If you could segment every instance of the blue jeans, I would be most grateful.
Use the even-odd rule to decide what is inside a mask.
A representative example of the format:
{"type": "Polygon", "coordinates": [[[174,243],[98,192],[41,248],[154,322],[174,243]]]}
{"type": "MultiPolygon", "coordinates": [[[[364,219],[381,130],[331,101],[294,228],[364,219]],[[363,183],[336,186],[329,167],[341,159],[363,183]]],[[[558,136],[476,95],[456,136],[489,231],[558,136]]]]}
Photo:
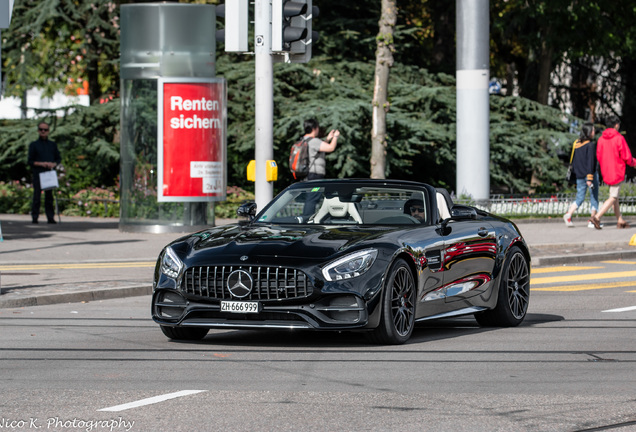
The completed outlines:
{"type": "MultiPolygon", "coordinates": [[[[577,191],[575,203],[579,209],[585,199],[587,192],[588,188],[585,178],[577,179],[577,191]]],[[[599,206],[598,197],[598,191],[599,183],[598,174],[594,173],[594,178],[592,182],[592,187],[590,193],[590,202],[592,210],[598,211],[599,206]]]]}

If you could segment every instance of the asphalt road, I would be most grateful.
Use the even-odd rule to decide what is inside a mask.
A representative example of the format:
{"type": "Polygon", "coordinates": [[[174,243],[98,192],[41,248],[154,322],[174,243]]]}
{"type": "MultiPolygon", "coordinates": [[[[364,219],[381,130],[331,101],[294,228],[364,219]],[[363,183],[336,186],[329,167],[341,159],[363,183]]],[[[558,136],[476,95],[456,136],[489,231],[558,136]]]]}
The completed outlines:
{"type": "Polygon", "coordinates": [[[420,324],[408,344],[400,346],[369,345],[358,333],[213,331],[200,343],[170,342],[149,318],[150,296],[44,306],[0,309],[0,420],[23,421],[21,430],[87,430],[89,422],[108,421],[91,430],[172,431],[226,430],[231,431],[442,431],[535,431],[636,430],[636,387],[634,333],[636,326],[636,290],[631,281],[635,262],[595,262],[576,266],[545,267],[533,275],[529,315],[521,327],[508,329],[480,329],[471,317],[420,324]]]}

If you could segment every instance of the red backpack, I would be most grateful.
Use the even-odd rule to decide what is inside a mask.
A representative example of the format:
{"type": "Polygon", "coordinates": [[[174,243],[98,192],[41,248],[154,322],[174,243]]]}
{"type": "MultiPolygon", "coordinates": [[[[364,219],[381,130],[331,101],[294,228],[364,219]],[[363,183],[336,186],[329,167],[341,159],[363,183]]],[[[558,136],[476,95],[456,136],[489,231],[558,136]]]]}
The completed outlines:
{"type": "Polygon", "coordinates": [[[310,166],[309,163],[309,156],[308,143],[311,137],[305,137],[293,144],[291,148],[289,160],[289,167],[295,180],[299,180],[304,178],[308,175],[310,166]]]}

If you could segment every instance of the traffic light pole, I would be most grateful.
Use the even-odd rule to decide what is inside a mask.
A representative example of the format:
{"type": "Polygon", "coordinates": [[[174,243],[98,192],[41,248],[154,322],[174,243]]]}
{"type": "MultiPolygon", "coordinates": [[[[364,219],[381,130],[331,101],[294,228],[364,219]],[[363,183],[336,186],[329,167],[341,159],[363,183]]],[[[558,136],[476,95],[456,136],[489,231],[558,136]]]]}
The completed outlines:
{"type": "Polygon", "coordinates": [[[271,13],[270,0],[255,0],[255,22],[254,27],[255,41],[255,199],[258,211],[262,210],[273,198],[273,183],[266,180],[266,161],[274,159],[273,144],[273,114],[274,110],[273,95],[273,62],[271,54],[271,29],[270,25],[271,13]]]}

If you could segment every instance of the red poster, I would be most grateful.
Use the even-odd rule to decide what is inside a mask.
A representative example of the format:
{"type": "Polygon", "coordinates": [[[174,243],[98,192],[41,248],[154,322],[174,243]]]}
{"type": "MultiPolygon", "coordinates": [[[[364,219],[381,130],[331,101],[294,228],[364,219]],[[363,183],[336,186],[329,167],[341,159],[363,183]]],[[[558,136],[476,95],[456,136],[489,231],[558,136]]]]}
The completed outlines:
{"type": "Polygon", "coordinates": [[[226,120],[225,82],[221,79],[195,80],[176,80],[164,79],[159,81],[159,177],[159,201],[210,201],[225,200],[226,188],[225,132],[226,120]]]}

